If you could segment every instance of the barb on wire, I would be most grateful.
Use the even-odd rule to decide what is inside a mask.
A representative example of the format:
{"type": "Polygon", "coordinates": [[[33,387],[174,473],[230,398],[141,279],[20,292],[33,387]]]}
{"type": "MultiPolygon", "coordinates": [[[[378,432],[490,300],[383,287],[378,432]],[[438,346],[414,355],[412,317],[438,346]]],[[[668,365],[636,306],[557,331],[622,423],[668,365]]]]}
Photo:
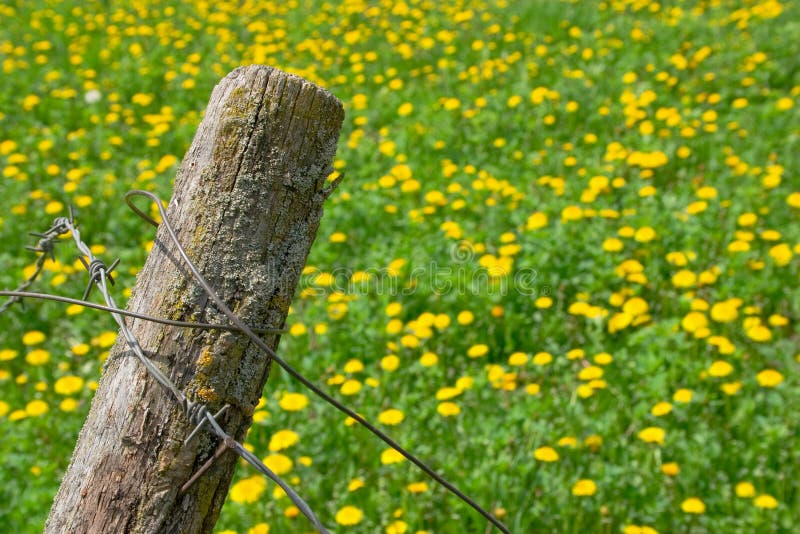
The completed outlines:
{"type": "Polygon", "coordinates": [[[160,214],[162,222],[179,254],[197,282],[221,312],[262,350],[292,376],[326,402],[355,420],[414,464],[429,476],[479,513],[502,532],[507,534],[511,532],[500,520],[483,508],[442,476],[382,431],[370,423],[363,417],[321,389],[280,357],[239,318],[225,303],[205,279],[187,255],[169,221],[161,199],[151,192],[140,190],[132,190],[125,194],[126,204],[141,218],[157,228],[160,224],[135,206],[132,199],[138,196],[143,196],[155,202],[160,214]]]}
{"type": "MultiPolygon", "coordinates": [[[[48,258],[55,262],[55,248],[57,238],[61,235],[66,234],[65,225],[67,222],[72,223],[74,216],[70,205],[69,219],[61,217],[56,219],[48,230],[43,233],[31,232],[30,235],[39,238],[36,246],[25,246],[26,249],[39,254],[36,261],[34,271],[16,288],[15,292],[22,292],[32,285],[41,273],[48,258]]],[[[10,298],[0,306],[0,314],[4,312],[15,303],[22,301],[21,297],[16,295],[8,295],[10,298]]]]}

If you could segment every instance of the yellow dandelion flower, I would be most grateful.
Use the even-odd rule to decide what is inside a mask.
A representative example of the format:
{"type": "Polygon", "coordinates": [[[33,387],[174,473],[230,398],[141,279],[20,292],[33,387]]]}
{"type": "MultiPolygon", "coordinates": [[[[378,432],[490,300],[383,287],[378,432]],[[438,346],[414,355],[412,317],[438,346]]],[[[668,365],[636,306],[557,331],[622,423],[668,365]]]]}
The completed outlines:
{"type": "Polygon", "coordinates": [[[427,483],[423,481],[421,482],[416,482],[408,484],[407,489],[410,492],[415,494],[424,492],[428,491],[429,487],[427,483]]]}
{"type": "Polygon", "coordinates": [[[638,242],[645,243],[649,242],[653,240],[658,236],[655,231],[652,227],[646,226],[641,228],[637,229],[634,235],[634,239],[638,242]]]}
{"type": "Polygon", "coordinates": [[[54,391],[59,394],[64,395],[71,395],[80,391],[84,385],[84,381],[81,377],[75,376],[66,376],[58,379],[54,385],[54,391]]]}
{"type": "Polygon", "coordinates": [[[684,513],[691,514],[704,514],[706,510],[706,507],[703,501],[696,497],[692,497],[685,500],[681,503],[681,508],[684,513]]]}
{"type": "Polygon", "coordinates": [[[535,459],[544,462],[555,462],[559,460],[559,456],[557,452],[553,448],[546,446],[535,449],[533,455],[535,459]]]}
{"type": "Polygon", "coordinates": [[[63,412],[73,412],[78,409],[78,401],[72,398],[67,398],[60,402],[57,408],[63,412]]]}
{"type": "Polygon", "coordinates": [[[402,304],[398,302],[393,302],[388,304],[385,310],[386,315],[390,317],[394,317],[400,314],[402,310],[402,304]]]}
{"type": "Polygon", "coordinates": [[[703,200],[699,200],[691,203],[686,207],[686,212],[690,215],[696,215],[706,210],[708,206],[707,202],[703,200]]]}
{"type": "Polygon", "coordinates": [[[758,324],[754,326],[745,330],[746,335],[752,340],[758,342],[764,342],[772,340],[772,334],[768,327],[762,324],[758,324]]]}
{"type": "Polygon", "coordinates": [[[402,117],[406,117],[412,113],[414,108],[412,103],[408,102],[405,102],[398,107],[397,114],[402,117]]]}
{"type": "Polygon", "coordinates": [[[573,486],[571,491],[573,495],[578,496],[591,496],[595,494],[597,490],[597,485],[593,480],[589,479],[579,479],[573,486]]]}
{"type": "Polygon", "coordinates": [[[293,464],[292,460],[288,457],[279,453],[273,453],[262,459],[264,464],[277,475],[283,475],[291,471],[293,464]]]}
{"type": "Polygon", "coordinates": [[[553,361],[553,356],[546,352],[540,352],[535,354],[532,360],[535,365],[539,366],[543,366],[547,365],[553,361]]]}
{"type": "Polygon", "coordinates": [[[790,263],[793,256],[793,253],[791,249],[788,244],[782,243],[770,248],[768,252],[769,255],[777,266],[784,266],[790,263]]]}
{"type": "Polygon", "coordinates": [[[25,409],[25,413],[27,416],[34,417],[42,415],[49,410],[49,405],[44,401],[36,399],[27,403],[25,409]]]}
{"type": "Polygon", "coordinates": [[[365,486],[365,483],[363,479],[359,478],[354,478],[349,482],[348,487],[348,491],[351,492],[357,491],[359,489],[365,486]]]}
{"type": "Polygon", "coordinates": [[[460,312],[457,316],[457,322],[461,325],[468,325],[472,323],[474,319],[473,313],[467,310],[460,312]]]}
{"type": "Polygon", "coordinates": [[[582,358],[585,356],[585,352],[583,349],[577,348],[575,349],[571,349],[571,350],[567,352],[566,356],[568,360],[573,360],[582,358]]]}
{"type": "Polygon", "coordinates": [[[772,388],[777,386],[784,380],[783,375],[779,372],[775,370],[771,369],[767,369],[762,371],[757,374],[756,379],[758,383],[761,387],[772,388]]]}
{"type": "Polygon", "coordinates": [[[268,449],[273,452],[277,452],[288,448],[299,442],[299,435],[292,430],[284,429],[276,432],[271,436],[268,449]]]}
{"type": "Polygon", "coordinates": [[[620,239],[616,238],[608,238],[603,241],[602,246],[602,250],[609,252],[616,252],[620,251],[624,248],[624,244],[620,239]]]}
{"type": "Polygon", "coordinates": [[[349,396],[357,394],[362,388],[362,384],[360,381],[353,379],[348,379],[341,385],[340,390],[343,395],[349,396]]]}
{"type": "Polygon", "coordinates": [[[295,323],[290,327],[289,332],[290,336],[297,337],[303,335],[308,331],[305,325],[301,323],[295,323]]]}
{"type": "Polygon", "coordinates": [[[400,410],[396,409],[387,409],[379,414],[378,419],[381,423],[386,425],[393,426],[398,424],[403,421],[404,417],[404,413],[400,410]]]}
{"type": "Polygon", "coordinates": [[[695,273],[689,270],[683,269],[674,274],[672,278],[672,283],[674,287],[679,288],[689,288],[694,286],[697,282],[697,277],[695,273]]]}
{"type": "Polygon", "coordinates": [[[308,399],[303,393],[284,393],[279,401],[279,405],[283,410],[293,412],[299,411],[305,408],[308,404],[308,399]]]}
{"type": "Polygon", "coordinates": [[[771,326],[777,326],[775,327],[785,326],[789,324],[789,319],[786,317],[779,314],[774,314],[769,317],[768,321],[771,326]]]}
{"type": "Polygon", "coordinates": [[[722,323],[731,322],[738,318],[738,309],[741,303],[740,299],[730,299],[725,301],[719,302],[713,305],[710,312],[711,317],[714,321],[722,323]]]}
{"type": "Polygon", "coordinates": [[[488,353],[489,349],[488,345],[484,344],[477,344],[472,346],[468,349],[467,354],[471,358],[477,358],[485,355],[488,353]]]}
{"type": "Polygon", "coordinates": [[[24,419],[29,416],[28,415],[25,411],[26,410],[13,410],[8,416],[9,421],[16,421],[24,419]]]}
{"type": "Polygon", "coordinates": [[[691,402],[693,396],[692,391],[684,388],[681,388],[674,393],[673,398],[674,401],[680,403],[687,403],[691,402]]]}
{"type": "Polygon", "coordinates": [[[613,360],[613,356],[606,352],[602,352],[594,355],[593,360],[595,364],[602,365],[606,365],[610,364],[613,360]]]}
{"type": "Polygon", "coordinates": [[[647,313],[649,310],[649,306],[647,302],[643,299],[639,297],[633,297],[625,302],[623,306],[623,311],[628,314],[634,317],[637,317],[647,313]]]}
{"type": "MultiPolygon", "coordinates": [[[[542,212],[536,212],[529,216],[526,222],[526,230],[532,231],[537,230],[544,227],[548,225],[548,218],[546,214],[542,212]]],[[[800,206],[800,202],[798,202],[799,207],[800,206]]]]}
{"type": "Polygon", "coordinates": [[[405,521],[401,520],[396,520],[386,526],[385,533],[388,534],[405,534],[408,529],[408,525],[405,521]]]}
{"type": "Polygon", "coordinates": [[[794,107],[794,100],[789,97],[782,97],[776,101],[776,108],[780,111],[785,111],[790,109],[794,107]]]}
{"type": "Polygon", "coordinates": [[[396,355],[391,354],[381,358],[380,365],[383,370],[390,372],[395,371],[399,367],[400,361],[396,355]]]}
{"type": "Polygon", "coordinates": [[[737,382],[733,382],[723,383],[719,388],[727,395],[732,396],[738,393],[742,386],[741,382],[735,381],[737,382]]]}
{"type": "Polygon", "coordinates": [[[447,401],[445,402],[441,402],[437,407],[437,412],[444,417],[448,417],[458,415],[461,411],[460,407],[456,404],[452,402],[447,401]]]}
{"type": "Polygon", "coordinates": [[[46,364],[50,359],[50,354],[48,351],[41,349],[36,349],[26,354],[25,359],[28,364],[33,366],[37,366],[46,364]]]}
{"type": "Polygon", "coordinates": [[[669,462],[662,464],[661,470],[664,475],[672,477],[676,476],[680,473],[680,469],[679,465],[675,462],[669,462]]]}
{"type": "Polygon", "coordinates": [[[509,365],[514,366],[521,366],[526,364],[529,359],[528,354],[521,352],[515,352],[510,355],[508,359],[509,365]]]}
{"type": "Polygon", "coordinates": [[[398,319],[391,319],[387,324],[386,329],[386,333],[391,335],[395,335],[401,332],[403,328],[403,322],[398,319]]]}
{"type": "Polygon", "coordinates": [[[0,351],[0,361],[7,361],[15,359],[18,355],[18,352],[14,350],[8,349],[3,349],[1,350],[0,351]]]}
{"type": "Polygon", "coordinates": [[[448,327],[451,323],[451,318],[446,314],[442,313],[436,315],[434,319],[434,327],[438,330],[442,330],[448,327]]]}
{"type": "Polygon", "coordinates": [[[267,483],[264,477],[260,475],[254,475],[254,476],[240,480],[231,487],[229,494],[231,501],[242,504],[250,504],[258,501],[266,489],[267,483]]]}
{"type": "Polygon", "coordinates": [[[578,374],[578,378],[582,380],[587,381],[601,378],[603,376],[604,372],[602,368],[595,366],[589,366],[582,369],[578,374]]]}
{"type": "Polygon", "coordinates": [[[101,347],[102,348],[107,348],[112,346],[115,342],[117,337],[117,333],[112,331],[104,331],[96,337],[92,339],[92,345],[101,347]]]}
{"type": "Polygon", "coordinates": [[[351,359],[347,361],[344,367],[344,372],[352,374],[353,373],[357,373],[363,371],[364,367],[363,362],[357,359],[351,359]]]}
{"type": "Polygon", "coordinates": [[[384,450],[381,454],[380,460],[382,465],[388,465],[402,462],[406,459],[401,453],[392,448],[389,448],[384,450]]]}
{"type": "Polygon", "coordinates": [[[633,316],[627,313],[623,312],[618,312],[611,316],[608,323],[608,332],[612,334],[617,332],[623,330],[631,324],[633,320],[633,316]]]}
{"type": "Polygon", "coordinates": [[[743,481],[736,484],[735,488],[735,492],[738,497],[743,498],[751,498],[755,496],[755,488],[751,482],[743,481]]]}
{"type": "Polygon", "coordinates": [[[539,394],[541,390],[541,386],[539,384],[531,383],[533,384],[528,384],[525,386],[525,390],[528,395],[537,395],[539,394]]]}
{"type": "Polygon", "coordinates": [[[758,218],[756,214],[751,212],[747,212],[740,215],[737,219],[737,223],[739,226],[746,227],[753,226],[757,222],[758,218]]]}
{"type": "Polygon", "coordinates": [[[45,334],[39,331],[34,330],[25,333],[22,339],[22,343],[27,346],[36,345],[42,343],[46,338],[45,334]]]}
{"type": "Polygon", "coordinates": [[[637,434],[638,438],[647,443],[655,443],[659,445],[664,445],[664,442],[666,433],[663,428],[652,426],[644,429],[637,434]]]}
{"type": "Polygon", "coordinates": [[[575,221],[579,220],[583,217],[584,213],[582,208],[578,206],[571,205],[564,208],[561,213],[561,221],[564,222],[575,221]]]}
{"type": "Polygon", "coordinates": [[[651,414],[658,417],[669,414],[672,410],[672,404],[668,402],[658,402],[651,410],[651,414]]]}
{"type": "Polygon", "coordinates": [[[426,352],[421,355],[419,360],[420,364],[424,367],[430,367],[436,365],[438,362],[438,357],[435,353],[431,352],[426,352]]]}
{"type": "Polygon", "coordinates": [[[412,349],[419,347],[420,341],[418,337],[411,334],[407,334],[400,338],[400,344],[405,347],[412,349]]]}
{"type": "Polygon", "coordinates": [[[338,524],[345,526],[351,526],[359,524],[363,518],[363,512],[357,507],[348,505],[338,510],[335,516],[335,519],[338,524]]]}
{"type": "Polygon", "coordinates": [[[719,378],[720,377],[724,377],[730,375],[734,370],[733,366],[729,363],[725,361],[721,360],[716,360],[708,369],[708,374],[713,377],[719,378]]]}
{"type": "Polygon", "coordinates": [[[45,204],[44,208],[44,212],[49,215],[53,215],[63,210],[65,205],[57,200],[52,200],[46,204],[45,204]]]}
{"type": "Polygon", "coordinates": [[[763,494],[756,497],[753,502],[753,505],[759,508],[766,509],[772,509],[777,508],[779,503],[773,496],[767,494],[763,494]]]}
{"type": "Polygon", "coordinates": [[[691,311],[681,320],[681,325],[684,331],[691,333],[693,333],[708,326],[708,321],[704,313],[696,311],[691,311]]]}
{"type": "Polygon", "coordinates": [[[575,448],[577,444],[577,439],[572,436],[566,436],[559,439],[557,445],[561,447],[566,447],[575,448]]]}

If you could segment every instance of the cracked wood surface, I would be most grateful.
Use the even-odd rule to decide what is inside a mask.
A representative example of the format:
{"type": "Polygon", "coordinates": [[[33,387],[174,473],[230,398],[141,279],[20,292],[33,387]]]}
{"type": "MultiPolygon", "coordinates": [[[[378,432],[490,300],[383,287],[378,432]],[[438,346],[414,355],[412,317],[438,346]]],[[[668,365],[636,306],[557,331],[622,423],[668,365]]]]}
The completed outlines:
{"type": "MultiPolygon", "coordinates": [[[[282,327],[321,217],[323,201],[330,191],[326,186],[344,113],[339,99],[310,82],[269,67],[251,66],[235,69],[214,88],[204,118],[178,172],[167,213],[191,259],[232,310],[251,326],[282,327]]],[[[45,529],[46,533],[210,533],[227,494],[238,456],[228,452],[182,496],[178,489],[214,451],[218,439],[204,431],[187,446],[181,446],[192,426],[170,395],[151,379],[120,336],[111,352],[69,466],[54,501],[45,529]]],[[[146,353],[191,400],[206,402],[213,412],[228,403],[231,407],[219,423],[237,440],[243,440],[270,370],[270,360],[239,333],[185,329],[127,319],[146,353]]],[[[139,276],[128,306],[133,311],[174,319],[228,323],[188,275],[163,227],[139,276]]],[[[270,347],[277,347],[279,335],[264,337],[270,347]]]]}

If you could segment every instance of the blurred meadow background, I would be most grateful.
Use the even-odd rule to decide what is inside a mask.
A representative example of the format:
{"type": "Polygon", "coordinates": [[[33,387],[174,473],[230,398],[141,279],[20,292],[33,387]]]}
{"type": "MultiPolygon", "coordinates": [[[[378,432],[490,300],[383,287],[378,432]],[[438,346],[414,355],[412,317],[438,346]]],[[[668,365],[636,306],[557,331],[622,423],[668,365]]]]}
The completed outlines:
{"type": "MultiPolygon", "coordinates": [[[[432,464],[516,532],[794,532],[800,513],[800,444],[797,409],[800,404],[800,176],[800,5],[778,0],[570,1],[543,0],[137,1],[0,0],[0,241],[0,286],[11,290],[33,271],[35,236],[73,205],[84,237],[108,261],[120,257],[116,298],[123,303],[152,243],[153,232],[125,207],[121,196],[131,188],[149,188],[168,200],[175,171],[188,147],[214,84],[238,65],[257,63],[279,67],[321,84],[344,101],[347,114],[334,167],[347,177],[329,202],[279,349],[284,358],[432,464]]],[[[116,334],[111,317],[74,306],[29,301],[0,316],[0,527],[19,533],[40,532],[116,334]]],[[[313,397],[274,366],[246,443],[303,495],[322,520],[337,532],[434,533],[488,532],[485,521],[377,440],[313,397]]],[[[254,534],[310,531],[312,527],[284,495],[249,467],[241,465],[216,532],[254,534]]],[[[88,277],[65,243],[31,289],[80,298],[88,277]]]]}

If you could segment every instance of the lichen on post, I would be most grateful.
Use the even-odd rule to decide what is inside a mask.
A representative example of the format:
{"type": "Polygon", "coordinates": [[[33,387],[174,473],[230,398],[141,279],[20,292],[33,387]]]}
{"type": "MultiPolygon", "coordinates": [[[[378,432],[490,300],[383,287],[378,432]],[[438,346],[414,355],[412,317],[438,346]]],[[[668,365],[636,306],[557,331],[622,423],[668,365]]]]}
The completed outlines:
{"type": "MultiPolygon", "coordinates": [[[[194,263],[231,309],[248,325],[281,328],[319,224],[344,113],[341,102],[325,90],[305,80],[270,67],[250,66],[235,69],[214,88],[203,120],[177,174],[167,214],[194,263]]],[[[205,432],[184,447],[183,441],[192,428],[183,412],[131,355],[123,337],[113,347],[90,410],[45,527],[47,533],[80,532],[211,532],[226,496],[238,457],[227,453],[182,495],[179,489],[215,450],[217,439],[205,432]]],[[[270,359],[238,332],[198,331],[128,319],[134,334],[155,363],[193,400],[205,402],[212,411],[230,405],[221,422],[228,433],[238,440],[243,440],[270,370],[270,359]]],[[[188,274],[162,227],[137,281],[128,308],[134,311],[174,319],[227,323],[188,274]]],[[[277,348],[279,335],[266,336],[269,347],[277,348]]]]}

